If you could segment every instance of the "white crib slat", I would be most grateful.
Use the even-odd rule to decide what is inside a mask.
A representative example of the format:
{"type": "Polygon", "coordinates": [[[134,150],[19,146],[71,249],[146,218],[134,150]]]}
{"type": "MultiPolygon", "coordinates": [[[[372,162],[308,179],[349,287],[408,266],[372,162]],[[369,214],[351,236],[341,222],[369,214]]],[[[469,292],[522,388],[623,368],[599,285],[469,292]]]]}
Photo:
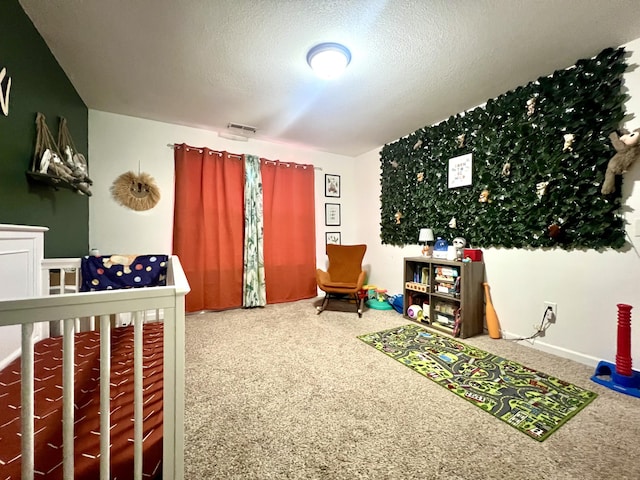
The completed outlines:
{"type": "Polygon", "coordinates": [[[144,320],[143,312],[138,311],[133,314],[134,328],[134,480],[142,480],[142,465],[143,421],[143,318],[144,320]]]}
{"type": "Polygon", "coordinates": [[[109,315],[102,315],[100,318],[100,480],[109,480],[110,476],[110,372],[111,356],[110,319],[109,315]]]}
{"type": "Polygon", "coordinates": [[[63,336],[63,475],[65,479],[74,479],[74,337],[75,319],[72,318],[63,320],[64,335],[63,336]]]}
{"type": "Polygon", "coordinates": [[[176,297],[176,308],[164,308],[164,326],[163,330],[164,347],[163,410],[163,478],[171,478],[175,480],[182,480],[184,476],[184,339],[184,296],[176,297]],[[179,318],[177,312],[181,312],[179,318]]]}
{"type": "Polygon", "coordinates": [[[164,328],[164,365],[163,404],[164,411],[163,422],[163,478],[170,478],[174,480],[184,480],[184,426],[185,384],[184,380],[185,364],[185,333],[184,329],[185,313],[185,295],[189,293],[190,287],[178,257],[172,255],[168,270],[168,284],[176,285],[176,293],[174,305],[163,308],[164,328]]]}
{"type": "Polygon", "coordinates": [[[33,480],[34,476],[34,350],[32,338],[34,327],[32,323],[22,325],[22,334],[21,383],[21,445],[22,451],[21,478],[25,480],[33,480]]]}

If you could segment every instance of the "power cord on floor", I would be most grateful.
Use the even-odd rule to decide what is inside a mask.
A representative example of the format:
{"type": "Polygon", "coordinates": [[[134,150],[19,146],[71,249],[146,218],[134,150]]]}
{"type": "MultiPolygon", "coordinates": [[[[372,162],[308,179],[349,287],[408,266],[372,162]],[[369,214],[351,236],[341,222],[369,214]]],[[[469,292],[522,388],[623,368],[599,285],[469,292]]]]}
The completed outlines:
{"type": "Polygon", "coordinates": [[[552,324],[554,314],[552,306],[548,306],[545,310],[543,314],[542,319],[539,326],[533,326],[537,330],[532,335],[528,337],[524,337],[509,339],[511,341],[515,341],[532,340],[539,337],[543,336],[547,328],[552,324]]]}

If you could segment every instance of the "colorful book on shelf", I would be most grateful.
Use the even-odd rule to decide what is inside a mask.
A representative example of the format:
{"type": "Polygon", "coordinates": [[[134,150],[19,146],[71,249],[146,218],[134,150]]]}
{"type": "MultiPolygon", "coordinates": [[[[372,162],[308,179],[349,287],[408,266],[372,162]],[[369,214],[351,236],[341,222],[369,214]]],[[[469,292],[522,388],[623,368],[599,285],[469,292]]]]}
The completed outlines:
{"type": "Polygon", "coordinates": [[[454,320],[452,318],[442,314],[437,314],[436,317],[435,321],[440,324],[448,326],[452,326],[454,324],[454,320]]]}
{"type": "Polygon", "coordinates": [[[436,292],[439,293],[451,294],[456,293],[456,290],[454,284],[445,283],[441,283],[436,286],[436,292]]]}
{"type": "Polygon", "coordinates": [[[438,276],[442,276],[455,277],[459,276],[459,272],[457,268],[441,266],[438,266],[434,267],[434,273],[438,276]]]}
{"type": "Polygon", "coordinates": [[[437,275],[435,278],[436,281],[441,282],[454,284],[459,277],[450,276],[442,275],[437,275]]]}
{"type": "Polygon", "coordinates": [[[423,267],[421,270],[421,283],[426,284],[428,283],[428,267],[423,267]]]}

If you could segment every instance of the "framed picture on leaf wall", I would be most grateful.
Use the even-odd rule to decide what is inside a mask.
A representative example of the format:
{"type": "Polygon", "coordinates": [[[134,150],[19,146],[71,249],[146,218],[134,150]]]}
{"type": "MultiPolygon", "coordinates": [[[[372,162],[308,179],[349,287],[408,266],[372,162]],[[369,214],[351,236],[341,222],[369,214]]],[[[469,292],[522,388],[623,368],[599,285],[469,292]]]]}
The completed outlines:
{"type": "Polygon", "coordinates": [[[325,203],[325,226],[341,226],[340,204],[329,203],[325,203]]]}
{"type": "Polygon", "coordinates": [[[448,188],[455,188],[465,186],[472,185],[472,154],[470,153],[449,159],[448,170],[448,188]]]}
{"type": "Polygon", "coordinates": [[[340,198],[340,192],[341,188],[340,183],[340,175],[325,174],[325,197],[331,197],[340,198]]]}

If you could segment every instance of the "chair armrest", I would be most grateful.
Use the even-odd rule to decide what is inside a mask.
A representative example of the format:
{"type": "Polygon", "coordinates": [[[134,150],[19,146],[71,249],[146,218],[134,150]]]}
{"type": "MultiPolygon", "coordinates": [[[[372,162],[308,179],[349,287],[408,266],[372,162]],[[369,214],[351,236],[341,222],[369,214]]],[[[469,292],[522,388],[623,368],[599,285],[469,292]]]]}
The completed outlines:
{"type": "Polygon", "coordinates": [[[363,284],[364,286],[364,281],[366,276],[366,272],[364,270],[360,272],[357,283],[357,286],[359,290],[362,290],[363,284]]]}
{"type": "Polygon", "coordinates": [[[330,275],[326,272],[320,269],[316,269],[316,278],[317,282],[319,285],[323,285],[329,282],[330,280],[330,275]]]}

